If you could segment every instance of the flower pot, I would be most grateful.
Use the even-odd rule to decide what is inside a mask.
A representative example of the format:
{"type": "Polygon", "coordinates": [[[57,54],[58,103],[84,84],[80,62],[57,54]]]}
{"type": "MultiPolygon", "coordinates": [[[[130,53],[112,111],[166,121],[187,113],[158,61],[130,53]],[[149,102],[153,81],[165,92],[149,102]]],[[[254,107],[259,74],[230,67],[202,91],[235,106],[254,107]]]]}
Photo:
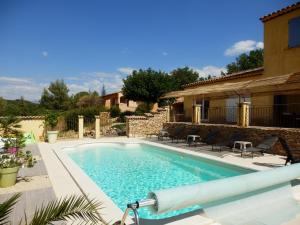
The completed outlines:
{"type": "Polygon", "coordinates": [[[47,131],[47,138],[49,143],[55,143],[57,139],[58,131],[47,131]]]}
{"type": "Polygon", "coordinates": [[[19,166],[15,166],[17,167],[9,168],[0,168],[0,187],[2,187],[2,188],[11,186],[15,185],[18,171],[19,170],[19,166]]]}

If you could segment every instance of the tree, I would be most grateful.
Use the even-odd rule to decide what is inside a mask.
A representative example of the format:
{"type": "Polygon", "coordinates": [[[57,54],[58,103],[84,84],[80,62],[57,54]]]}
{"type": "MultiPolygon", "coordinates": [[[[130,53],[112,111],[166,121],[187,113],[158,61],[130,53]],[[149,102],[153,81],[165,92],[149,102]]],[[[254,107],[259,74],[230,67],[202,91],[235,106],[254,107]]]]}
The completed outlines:
{"type": "Polygon", "coordinates": [[[80,107],[84,107],[99,106],[101,104],[101,100],[99,96],[94,93],[91,94],[82,96],[78,101],[77,100],[76,106],[80,107]]]}
{"type": "Polygon", "coordinates": [[[6,103],[5,98],[4,100],[1,96],[0,99],[0,115],[3,115],[5,111],[6,107],[6,103]]]}
{"type": "Polygon", "coordinates": [[[46,108],[49,109],[60,110],[64,110],[68,109],[70,101],[70,99],[68,95],[69,90],[67,86],[64,82],[63,80],[57,80],[55,81],[50,83],[48,89],[45,88],[41,97],[40,104],[46,108]]]}
{"type": "Polygon", "coordinates": [[[101,96],[105,96],[106,95],[106,91],[105,86],[103,83],[101,94],[101,96]]]}
{"type": "Polygon", "coordinates": [[[86,91],[81,91],[83,92],[79,92],[75,94],[73,98],[74,98],[75,103],[78,102],[78,101],[81,97],[89,95],[90,93],[86,91]]]}
{"type": "Polygon", "coordinates": [[[19,123],[20,121],[21,120],[16,117],[12,116],[10,116],[6,117],[0,118],[0,131],[3,137],[7,138],[12,137],[14,137],[20,133],[20,130],[21,126],[19,123]]]}
{"type": "Polygon", "coordinates": [[[190,67],[183,67],[185,68],[180,68],[173,70],[170,74],[173,81],[173,85],[172,85],[174,90],[179,90],[183,89],[183,85],[190,83],[196,82],[199,78],[199,76],[198,72],[194,71],[195,70],[188,68],[190,67]]]}
{"type": "MultiPolygon", "coordinates": [[[[98,212],[101,208],[101,203],[93,199],[89,200],[84,196],[78,196],[72,195],[72,196],[59,199],[60,200],[54,200],[45,205],[43,205],[39,208],[36,208],[31,220],[27,220],[28,217],[25,212],[24,215],[25,219],[17,224],[32,225],[42,225],[53,224],[57,222],[76,222],[81,221],[80,225],[81,224],[106,224],[98,212]]],[[[0,218],[1,224],[11,224],[11,221],[9,221],[9,216],[12,212],[14,205],[16,205],[21,195],[19,192],[0,204],[0,218]]]]}
{"type": "Polygon", "coordinates": [[[238,56],[235,61],[231,63],[226,66],[227,70],[227,74],[229,74],[246,70],[251,69],[253,69],[264,66],[263,65],[263,56],[264,52],[263,49],[256,49],[258,50],[253,50],[248,53],[249,54],[244,53],[238,56]]]}
{"type": "Polygon", "coordinates": [[[23,96],[21,96],[21,98],[19,100],[19,108],[20,116],[26,116],[30,114],[30,110],[23,96]]]}
{"type": "Polygon", "coordinates": [[[141,69],[137,71],[135,69],[127,78],[123,80],[123,86],[122,91],[125,98],[131,100],[138,101],[142,101],[148,104],[154,103],[158,101],[159,97],[160,97],[164,94],[172,89],[172,83],[171,76],[164,72],[160,71],[155,71],[150,68],[146,70],[141,69]]]}

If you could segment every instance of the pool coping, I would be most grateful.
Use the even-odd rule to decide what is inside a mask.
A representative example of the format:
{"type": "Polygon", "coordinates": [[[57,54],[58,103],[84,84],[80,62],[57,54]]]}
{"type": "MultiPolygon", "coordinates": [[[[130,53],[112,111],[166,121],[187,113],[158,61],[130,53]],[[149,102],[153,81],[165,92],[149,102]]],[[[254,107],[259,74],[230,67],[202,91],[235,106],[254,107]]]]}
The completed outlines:
{"type": "MultiPolygon", "coordinates": [[[[82,145],[106,143],[135,143],[139,144],[143,143],[184,154],[193,156],[199,158],[203,158],[231,165],[236,167],[240,167],[246,169],[254,170],[258,171],[264,169],[260,166],[253,165],[251,166],[240,165],[240,163],[234,163],[229,161],[224,158],[220,158],[216,156],[208,155],[204,153],[198,152],[188,151],[179,147],[175,147],[149,141],[143,139],[135,138],[105,138],[97,140],[93,139],[74,141],[67,141],[59,142],[55,144],[51,145],[51,149],[70,176],[81,192],[91,198],[99,200],[102,204],[101,215],[104,220],[110,222],[114,222],[119,220],[123,217],[123,212],[101,189],[73,160],[71,160],[67,153],[68,150],[62,150],[68,148],[73,148],[82,145]]],[[[185,224],[189,223],[190,224],[219,224],[213,222],[213,220],[202,215],[195,215],[187,218],[164,224],[174,225],[185,224]]],[[[132,219],[128,218],[125,224],[134,224],[132,219]]]]}

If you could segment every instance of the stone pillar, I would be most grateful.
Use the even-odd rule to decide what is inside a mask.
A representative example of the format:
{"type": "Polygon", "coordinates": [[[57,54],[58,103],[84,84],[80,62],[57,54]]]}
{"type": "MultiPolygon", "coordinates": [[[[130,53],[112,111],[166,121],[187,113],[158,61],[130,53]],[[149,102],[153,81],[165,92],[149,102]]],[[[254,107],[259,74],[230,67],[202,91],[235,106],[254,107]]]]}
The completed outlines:
{"type": "Polygon", "coordinates": [[[84,117],[81,115],[79,115],[78,118],[78,133],[79,139],[82,139],[83,138],[84,128],[84,117]]]}
{"type": "Polygon", "coordinates": [[[196,124],[200,124],[201,122],[201,105],[194,105],[193,108],[193,112],[192,123],[196,124]]]}
{"type": "Polygon", "coordinates": [[[97,115],[95,117],[95,137],[96,139],[100,138],[100,117],[101,116],[97,115]]]}
{"type": "Polygon", "coordinates": [[[169,104],[166,108],[166,122],[170,122],[171,118],[171,107],[169,104]]]}
{"type": "Polygon", "coordinates": [[[250,116],[250,103],[248,102],[244,102],[239,104],[239,112],[238,125],[242,127],[247,127],[249,126],[250,116]]]}
{"type": "Polygon", "coordinates": [[[129,118],[126,117],[126,136],[129,137],[130,137],[130,129],[129,122],[129,118]]]}

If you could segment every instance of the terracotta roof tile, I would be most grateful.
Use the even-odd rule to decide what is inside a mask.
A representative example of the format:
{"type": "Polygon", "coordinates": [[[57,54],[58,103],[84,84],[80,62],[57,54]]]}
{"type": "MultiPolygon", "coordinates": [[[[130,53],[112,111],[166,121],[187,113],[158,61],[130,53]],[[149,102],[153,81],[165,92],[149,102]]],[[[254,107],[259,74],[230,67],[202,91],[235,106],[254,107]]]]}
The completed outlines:
{"type": "Polygon", "coordinates": [[[264,22],[268,21],[274,18],[287,13],[300,8],[300,2],[296,2],[298,3],[293,4],[281,9],[264,16],[259,19],[263,22],[264,22]]]}

